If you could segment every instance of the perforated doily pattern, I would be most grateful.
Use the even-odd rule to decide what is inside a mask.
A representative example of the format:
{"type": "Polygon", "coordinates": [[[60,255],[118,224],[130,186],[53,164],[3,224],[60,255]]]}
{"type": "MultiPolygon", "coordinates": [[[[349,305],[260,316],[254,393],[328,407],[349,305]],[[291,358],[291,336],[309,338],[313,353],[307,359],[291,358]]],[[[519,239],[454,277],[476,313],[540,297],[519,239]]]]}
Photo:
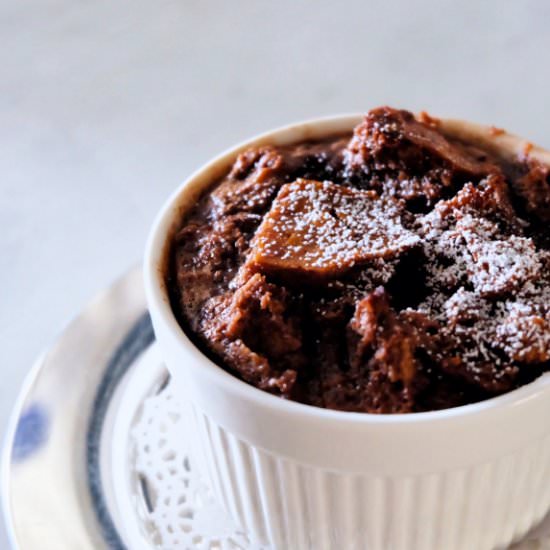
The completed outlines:
{"type": "Polygon", "coordinates": [[[137,416],[131,435],[131,459],[134,464],[132,480],[136,495],[142,496],[136,503],[145,533],[154,547],[166,550],[176,549],[225,550],[241,549],[260,550],[260,546],[252,541],[234,525],[225,512],[216,502],[194,467],[180,422],[183,411],[182,406],[174,396],[168,380],[159,391],[145,400],[137,416]]]}

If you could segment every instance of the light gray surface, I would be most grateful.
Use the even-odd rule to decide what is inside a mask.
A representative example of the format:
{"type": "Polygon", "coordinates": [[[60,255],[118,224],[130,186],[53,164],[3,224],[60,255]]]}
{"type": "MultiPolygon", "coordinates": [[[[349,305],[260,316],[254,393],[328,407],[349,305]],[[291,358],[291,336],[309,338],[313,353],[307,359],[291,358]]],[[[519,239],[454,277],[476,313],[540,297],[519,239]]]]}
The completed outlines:
{"type": "Polygon", "coordinates": [[[276,2],[175,0],[30,0],[23,2],[0,1],[0,68],[0,338],[3,376],[0,388],[0,434],[21,382],[36,355],[96,292],[140,259],[149,224],[158,208],[178,182],[213,154],[254,133],[295,120],[345,111],[359,111],[383,103],[498,124],[550,147],[549,106],[550,3],[544,0],[523,2],[438,0],[379,2],[353,1],[336,2],[280,0],[276,2]]]}

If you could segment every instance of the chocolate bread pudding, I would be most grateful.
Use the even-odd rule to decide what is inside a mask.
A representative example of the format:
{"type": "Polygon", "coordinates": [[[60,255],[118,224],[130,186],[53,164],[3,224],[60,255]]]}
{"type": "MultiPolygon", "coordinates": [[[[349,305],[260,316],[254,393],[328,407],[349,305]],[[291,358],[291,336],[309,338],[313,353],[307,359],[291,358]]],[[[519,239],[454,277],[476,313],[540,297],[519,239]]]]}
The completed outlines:
{"type": "Polygon", "coordinates": [[[171,242],[166,279],[174,311],[183,329],[210,358],[242,380],[272,394],[320,407],[371,413],[405,413],[440,409],[471,403],[507,392],[533,380],[550,367],[550,168],[528,153],[510,157],[484,142],[452,135],[434,118],[384,107],[370,111],[352,133],[284,146],[263,146],[242,152],[223,179],[214,183],[182,221],[171,242]]]}

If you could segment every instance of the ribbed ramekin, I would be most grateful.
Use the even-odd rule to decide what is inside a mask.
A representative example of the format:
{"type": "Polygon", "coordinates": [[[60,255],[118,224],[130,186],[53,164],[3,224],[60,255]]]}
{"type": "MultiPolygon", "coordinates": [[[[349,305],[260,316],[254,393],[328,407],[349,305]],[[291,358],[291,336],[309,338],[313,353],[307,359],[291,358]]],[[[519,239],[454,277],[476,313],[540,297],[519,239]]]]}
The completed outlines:
{"type": "MultiPolygon", "coordinates": [[[[313,550],[487,550],[502,548],[521,537],[550,511],[550,374],[505,395],[476,404],[446,410],[406,415],[377,415],[332,411],[286,401],[263,392],[235,378],[204,356],[183,333],[171,310],[164,279],[167,246],[175,226],[201,193],[226,172],[238,153],[249,146],[269,143],[286,144],[351,130],[360,120],[359,114],[300,123],[264,134],[236,147],[213,160],[186,180],[167,202],[154,223],[147,246],[145,262],[145,285],[149,308],[160,350],[183,399],[189,404],[188,432],[181,437],[191,437],[196,459],[212,489],[239,525],[263,542],[279,549],[313,550]]],[[[450,134],[472,137],[505,154],[528,153],[550,163],[550,154],[511,135],[461,121],[444,120],[440,126],[450,134]]]]}

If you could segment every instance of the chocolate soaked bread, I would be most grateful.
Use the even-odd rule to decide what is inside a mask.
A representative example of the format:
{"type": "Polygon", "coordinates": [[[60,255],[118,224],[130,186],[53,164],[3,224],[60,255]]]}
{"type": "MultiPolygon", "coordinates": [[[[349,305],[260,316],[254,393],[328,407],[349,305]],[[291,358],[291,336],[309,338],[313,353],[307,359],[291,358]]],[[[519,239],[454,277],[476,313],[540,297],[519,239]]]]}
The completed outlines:
{"type": "Polygon", "coordinates": [[[550,179],[548,167],[528,156],[505,159],[473,142],[458,141],[445,135],[433,119],[385,107],[371,111],[351,135],[333,136],[321,141],[251,149],[240,155],[225,178],[214,185],[182,221],[171,245],[167,282],[174,310],[182,326],[200,348],[218,364],[250,384],[281,397],[326,408],[374,413],[401,413],[441,409],[474,402],[507,392],[531,381],[550,367],[550,179]]]}

